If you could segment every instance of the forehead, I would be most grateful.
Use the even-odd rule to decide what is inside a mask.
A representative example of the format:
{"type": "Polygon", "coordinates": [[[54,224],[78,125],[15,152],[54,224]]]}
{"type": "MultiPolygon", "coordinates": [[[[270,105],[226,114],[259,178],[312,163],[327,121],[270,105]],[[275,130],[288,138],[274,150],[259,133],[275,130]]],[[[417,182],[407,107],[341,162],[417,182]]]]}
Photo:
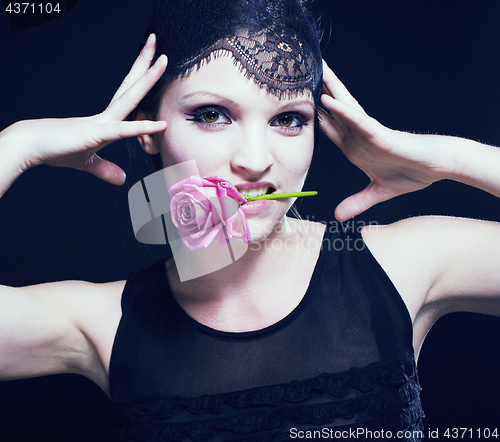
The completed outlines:
{"type": "Polygon", "coordinates": [[[309,106],[314,107],[314,101],[311,91],[307,89],[300,91],[292,91],[281,97],[267,91],[265,84],[261,86],[253,81],[252,74],[244,69],[229,55],[222,55],[202,64],[200,68],[195,70],[185,77],[172,81],[166,90],[164,96],[164,103],[175,101],[185,103],[221,98],[236,105],[264,105],[282,108],[293,105],[309,106]]]}

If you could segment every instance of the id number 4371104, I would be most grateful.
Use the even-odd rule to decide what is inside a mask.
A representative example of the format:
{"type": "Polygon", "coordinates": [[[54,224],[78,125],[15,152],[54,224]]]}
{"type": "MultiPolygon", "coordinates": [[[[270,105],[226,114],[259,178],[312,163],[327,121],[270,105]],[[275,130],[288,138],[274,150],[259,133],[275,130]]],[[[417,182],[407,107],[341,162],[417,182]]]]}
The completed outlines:
{"type": "Polygon", "coordinates": [[[37,3],[8,3],[6,7],[6,12],[10,14],[57,14],[63,12],[60,3],[42,2],[37,3]]]}
{"type": "MultiPolygon", "coordinates": [[[[447,428],[442,435],[448,439],[470,439],[474,440],[481,439],[498,439],[499,435],[498,428],[447,428]]],[[[433,439],[432,432],[433,431],[429,431],[429,437],[433,439]]]]}

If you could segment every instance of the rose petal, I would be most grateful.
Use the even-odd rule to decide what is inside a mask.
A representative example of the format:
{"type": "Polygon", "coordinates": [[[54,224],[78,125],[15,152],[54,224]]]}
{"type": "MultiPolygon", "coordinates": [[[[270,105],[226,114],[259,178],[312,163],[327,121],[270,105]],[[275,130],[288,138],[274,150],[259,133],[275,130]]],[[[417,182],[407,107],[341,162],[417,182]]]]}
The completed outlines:
{"type": "Polygon", "coordinates": [[[169,190],[171,198],[170,209],[173,223],[177,228],[182,239],[190,250],[195,250],[209,245],[213,240],[218,239],[220,244],[226,244],[230,238],[242,239],[249,243],[250,238],[246,216],[238,207],[238,203],[246,201],[231,183],[217,176],[205,178],[193,176],[174,184],[169,190]]]}

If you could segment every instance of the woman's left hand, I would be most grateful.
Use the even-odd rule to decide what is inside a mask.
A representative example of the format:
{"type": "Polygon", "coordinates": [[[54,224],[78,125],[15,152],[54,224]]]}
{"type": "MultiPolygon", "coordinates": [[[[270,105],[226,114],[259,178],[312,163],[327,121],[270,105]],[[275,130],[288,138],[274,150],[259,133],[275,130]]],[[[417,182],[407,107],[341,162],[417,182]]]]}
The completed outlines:
{"type": "Polygon", "coordinates": [[[366,173],[371,181],[365,189],[356,194],[350,196],[340,203],[335,212],[336,219],[344,221],[365,211],[376,204],[400,195],[422,189],[448,175],[452,166],[444,151],[446,147],[443,142],[443,149],[436,149],[436,140],[442,137],[429,135],[418,135],[392,130],[382,125],[374,119],[369,117],[328,66],[324,63],[323,81],[324,85],[321,101],[328,113],[321,109],[320,116],[322,130],[342,151],[350,161],[366,173]]]}

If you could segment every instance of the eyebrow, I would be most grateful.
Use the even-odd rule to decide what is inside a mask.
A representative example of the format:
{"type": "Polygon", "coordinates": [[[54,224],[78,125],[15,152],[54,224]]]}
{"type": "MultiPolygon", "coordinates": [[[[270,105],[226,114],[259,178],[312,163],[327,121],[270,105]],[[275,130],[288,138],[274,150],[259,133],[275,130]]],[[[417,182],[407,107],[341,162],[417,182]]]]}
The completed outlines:
{"type": "Polygon", "coordinates": [[[213,99],[224,102],[232,106],[239,108],[241,107],[238,103],[234,101],[229,98],[212,92],[206,91],[197,91],[189,93],[181,98],[181,101],[188,100],[189,98],[196,97],[204,98],[213,99]]]}
{"type": "Polygon", "coordinates": [[[299,99],[297,100],[293,99],[295,100],[285,102],[282,107],[281,105],[279,110],[285,110],[285,111],[289,108],[299,107],[306,106],[310,106],[314,109],[315,109],[315,105],[314,101],[307,99],[299,99]]]}
{"type": "MultiPolygon", "coordinates": [[[[215,93],[208,91],[195,91],[190,93],[189,93],[182,97],[181,101],[187,100],[193,97],[197,97],[221,101],[233,107],[241,108],[241,104],[233,100],[228,97],[215,93]]],[[[315,110],[315,105],[313,100],[305,98],[301,99],[286,100],[279,100],[285,104],[276,106],[279,108],[279,112],[287,111],[290,108],[305,106],[310,106],[315,110]]]]}

